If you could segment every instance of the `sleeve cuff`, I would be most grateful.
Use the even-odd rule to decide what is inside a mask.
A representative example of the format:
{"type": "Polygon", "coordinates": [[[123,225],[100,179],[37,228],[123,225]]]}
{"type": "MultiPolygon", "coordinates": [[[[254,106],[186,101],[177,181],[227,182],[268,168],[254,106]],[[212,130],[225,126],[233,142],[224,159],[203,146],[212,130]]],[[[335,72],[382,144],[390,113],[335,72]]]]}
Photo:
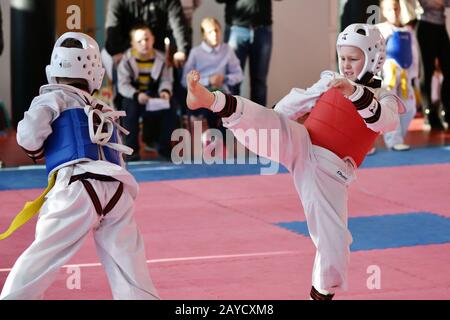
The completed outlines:
{"type": "Polygon", "coordinates": [[[221,112],[224,109],[226,101],[226,97],[225,94],[219,91],[214,91],[213,93],[215,97],[214,103],[212,104],[211,109],[212,112],[217,113],[221,112]]]}
{"type": "Polygon", "coordinates": [[[349,100],[353,102],[355,102],[359,100],[363,95],[364,94],[364,90],[362,86],[356,85],[356,89],[354,93],[348,97],[349,100]]]}
{"type": "Polygon", "coordinates": [[[355,97],[352,97],[353,95],[350,97],[354,99],[350,99],[353,103],[356,106],[357,110],[362,110],[372,105],[374,100],[374,93],[367,88],[358,86],[360,89],[360,91],[356,90],[357,92],[354,93],[355,97]]]}
{"type": "Polygon", "coordinates": [[[44,150],[44,146],[42,146],[42,147],[35,151],[31,151],[26,149],[22,147],[22,148],[30,159],[32,159],[35,164],[37,160],[43,159],[45,155],[44,150]]]}

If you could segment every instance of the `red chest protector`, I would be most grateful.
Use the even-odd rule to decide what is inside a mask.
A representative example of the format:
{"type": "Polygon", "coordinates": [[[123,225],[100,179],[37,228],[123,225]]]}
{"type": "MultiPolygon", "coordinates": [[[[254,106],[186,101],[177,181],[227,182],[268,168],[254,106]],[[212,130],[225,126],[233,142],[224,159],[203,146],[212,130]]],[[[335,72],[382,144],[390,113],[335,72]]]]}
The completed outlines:
{"type": "Polygon", "coordinates": [[[331,89],[323,94],[314,107],[304,124],[310,135],[313,144],[330,150],[341,158],[351,157],[359,167],[367,154],[372,147],[379,133],[375,132],[368,128],[351,101],[346,98],[336,89],[331,89]]]}

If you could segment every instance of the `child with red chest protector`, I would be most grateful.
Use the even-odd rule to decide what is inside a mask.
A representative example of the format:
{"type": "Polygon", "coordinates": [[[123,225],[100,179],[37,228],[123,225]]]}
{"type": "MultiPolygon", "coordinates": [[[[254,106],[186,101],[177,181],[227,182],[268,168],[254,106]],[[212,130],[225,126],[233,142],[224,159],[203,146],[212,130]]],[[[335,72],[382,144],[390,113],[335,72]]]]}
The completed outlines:
{"type": "Polygon", "coordinates": [[[399,112],[404,112],[404,107],[399,98],[393,94],[381,88],[381,80],[373,78],[381,69],[385,60],[385,40],[376,27],[363,24],[352,24],[338,36],[337,47],[339,58],[340,74],[329,71],[323,72],[319,81],[306,90],[295,88],[275,106],[275,110],[270,110],[239,96],[232,96],[217,92],[211,93],[199,83],[200,75],[196,70],[187,75],[188,91],[187,103],[190,109],[207,108],[218,114],[222,118],[224,125],[230,129],[241,143],[246,144],[246,129],[265,130],[278,129],[279,137],[266,139],[268,146],[259,150],[279,150],[278,154],[265,154],[247,143],[251,151],[281,163],[290,171],[296,188],[303,205],[311,238],[317,250],[313,270],[310,298],[316,300],[331,300],[337,289],[347,289],[347,273],[349,261],[349,247],[352,241],[347,222],[348,208],[348,187],[355,177],[355,172],[380,133],[395,130],[399,123],[399,112]],[[295,121],[306,118],[303,124],[295,121]]]}

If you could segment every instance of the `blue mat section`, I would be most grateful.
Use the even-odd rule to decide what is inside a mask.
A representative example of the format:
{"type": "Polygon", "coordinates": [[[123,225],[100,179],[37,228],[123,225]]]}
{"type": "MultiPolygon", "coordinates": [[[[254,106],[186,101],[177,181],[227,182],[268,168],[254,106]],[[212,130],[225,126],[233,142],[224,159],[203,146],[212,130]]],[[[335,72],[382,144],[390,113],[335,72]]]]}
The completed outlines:
{"type": "MultiPolygon", "coordinates": [[[[137,163],[128,167],[129,171],[131,172],[138,182],[165,181],[172,180],[209,178],[235,176],[254,175],[261,175],[261,170],[270,168],[270,165],[253,164],[213,165],[200,164],[178,165],[170,163],[161,163],[141,164],[137,163]]],[[[10,190],[43,188],[47,186],[47,176],[44,168],[29,170],[25,169],[17,170],[0,170],[0,191],[10,190]]],[[[284,167],[279,166],[279,173],[286,173],[288,172],[284,167]]]]}
{"type": "MultiPolygon", "coordinates": [[[[169,163],[134,164],[129,166],[129,170],[136,178],[140,182],[186,179],[208,178],[234,176],[251,175],[260,175],[262,168],[269,168],[270,165],[263,165],[257,160],[257,164],[234,164],[218,165],[192,164],[176,165],[169,163]]],[[[450,163],[450,147],[431,147],[414,149],[407,152],[394,152],[383,150],[379,150],[376,154],[367,157],[361,168],[372,168],[417,165],[444,164],[450,163]]],[[[11,190],[24,189],[43,188],[48,184],[44,168],[30,170],[25,168],[20,170],[14,169],[0,170],[0,190],[11,190]]],[[[280,166],[279,173],[287,173],[286,169],[280,166]]]]}
{"type": "Polygon", "coordinates": [[[450,163],[450,145],[445,147],[434,147],[411,149],[410,151],[400,152],[381,150],[377,151],[374,155],[367,156],[361,168],[390,167],[397,166],[422,165],[441,164],[450,163]]]}
{"type": "MultiPolygon", "coordinates": [[[[268,168],[269,166],[257,164],[252,165],[248,164],[220,165],[207,165],[203,164],[179,165],[167,164],[165,165],[140,165],[131,167],[130,171],[136,178],[140,182],[157,181],[168,180],[189,179],[212,178],[233,176],[256,175],[260,175],[263,168],[268,168]]],[[[288,171],[283,167],[279,165],[279,173],[288,173],[288,171]]]]}
{"type": "MultiPolygon", "coordinates": [[[[450,218],[448,218],[427,212],[420,212],[416,213],[400,214],[366,217],[349,218],[349,228],[353,237],[353,242],[351,246],[351,251],[360,251],[380,249],[408,247],[422,245],[450,243],[450,218]]],[[[302,235],[309,237],[306,222],[277,223],[276,225],[302,235]]]]}

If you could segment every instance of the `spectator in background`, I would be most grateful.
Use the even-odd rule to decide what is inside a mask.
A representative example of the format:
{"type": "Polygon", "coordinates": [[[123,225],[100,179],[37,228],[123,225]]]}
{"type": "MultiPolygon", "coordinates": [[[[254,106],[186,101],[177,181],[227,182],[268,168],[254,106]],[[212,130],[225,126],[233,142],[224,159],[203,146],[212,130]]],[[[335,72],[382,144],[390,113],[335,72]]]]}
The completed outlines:
{"type": "Polygon", "coordinates": [[[440,65],[438,59],[436,59],[435,66],[435,70],[432,78],[431,91],[431,99],[432,103],[439,103],[441,99],[443,77],[440,65]]]}
{"type": "MultiPolygon", "coordinates": [[[[225,20],[226,24],[225,35],[225,40],[235,51],[241,63],[241,69],[245,70],[247,58],[249,59],[250,67],[250,99],[259,104],[265,106],[267,105],[267,78],[269,70],[272,48],[272,0],[215,0],[219,3],[225,3],[225,20]]],[[[231,89],[233,94],[240,95],[240,88],[237,86],[231,89]]]]}
{"type": "MultiPolygon", "coordinates": [[[[106,40],[105,47],[108,53],[114,57],[115,66],[117,66],[124,52],[130,47],[129,34],[132,28],[138,24],[146,24],[154,32],[155,38],[154,48],[163,52],[166,49],[164,39],[173,33],[177,49],[172,58],[175,65],[182,65],[186,59],[192,42],[185,16],[184,16],[180,0],[109,0],[107,9],[106,22],[106,40]]],[[[120,108],[121,98],[117,93],[117,77],[116,72],[113,72],[113,83],[116,108],[120,108]]]]}
{"type": "Polygon", "coordinates": [[[119,92],[123,97],[123,107],[127,114],[123,121],[124,127],[131,132],[125,139],[125,144],[134,149],[134,154],[127,158],[127,162],[140,160],[139,125],[139,120],[142,116],[148,126],[143,129],[152,130],[151,134],[158,143],[158,153],[165,158],[170,160],[170,139],[174,126],[174,119],[169,101],[172,94],[172,69],[167,64],[165,54],[153,47],[155,40],[153,33],[147,25],[138,25],[131,30],[130,35],[132,46],[123,56],[118,67],[118,86],[119,92]],[[164,108],[152,111],[147,110],[147,105],[153,101],[161,103],[167,101],[164,108]]]}
{"type": "Polygon", "coordinates": [[[401,13],[400,17],[402,25],[410,26],[414,28],[416,26],[418,17],[422,12],[422,9],[420,5],[418,0],[400,0],[401,13]]]}
{"type": "Polygon", "coordinates": [[[120,60],[120,55],[130,47],[129,38],[129,33],[132,27],[138,24],[147,24],[154,33],[155,37],[155,42],[154,47],[161,51],[165,51],[164,39],[169,35],[171,30],[175,39],[178,50],[173,57],[175,65],[184,63],[191,45],[191,38],[181,4],[179,0],[109,0],[106,21],[106,31],[107,35],[106,44],[106,49],[116,60],[120,60]]]}
{"type": "MultiPolygon", "coordinates": [[[[129,34],[132,28],[137,25],[146,25],[153,31],[154,37],[154,48],[162,52],[165,51],[167,60],[176,67],[182,66],[187,58],[188,53],[191,47],[192,40],[180,0],[109,0],[106,19],[106,32],[107,34],[105,47],[109,54],[113,56],[115,66],[117,66],[124,53],[130,46],[129,34]],[[165,43],[165,38],[173,36],[176,49],[171,53],[165,43]]],[[[158,138],[153,134],[152,124],[148,118],[144,118],[144,138],[147,151],[154,151],[153,145],[157,142],[158,138]]],[[[117,109],[122,109],[122,98],[117,87],[117,72],[115,67],[113,73],[113,87],[114,103],[117,109]]]]}
{"type": "MultiPolygon", "coordinates": [[[[243,79],[243,74],[239,60],[233,50],[226,44],[222,42],[222,29],[220,24],[217,19],[210,17],[202,19],[201,26],[201,33],[204,41],[198,46],[192,49],[184,69],[182,80],[184,87],[186,87],[186,77],[189,72],[193,70],[199,71],[202,76],[199,82],[210,90],[219,90],[225,93],[230,93],[230,87],[240,84],[243,79]]],[[[223,132],[224,128],[220,123],[219,117],[209,110],[205,109],[190,111],[188,113],[195,116],[202,116],[207,119],[209,128],[220,128],[223,132]]]]}
{"type": "MultiPolygon", "coordinates": [[[[186,102],[186,97],[187,93],[186,90],[182,84],[183,64],[179,64],[173,68],[174,74],[173,96],[172,103],[174,107],[178,114],[179,120],[185,114],[187,109],[186,102]]],[[[200,0],[181,0],[181,3],[184,15],[185,16],[189,34],[192,39],[193,29],[192,23],[195,10],[201,5],[202,1],[200,0]]],[[[170,47],[169,51],[173,53],[177,51],[177,47],[172,35],[169,37],[170,41],[170,47]]],[[[180,122],[180,126],[182,125],[180,122]]]]}
{"type": "Polygon", "coordinates": [[[371,11],[373,10],[368,10],[370,6],[380,6],[380,0],[347,0],[344,7],[343,12],[341,16],[341,31],[345,29],[348,26],[354,23],[378,23],[380,17],[376,16],[374,21],[369,21],[373,16],[376,12],[371,11]]]}
{"type": "Polygon", "coordinates": [[[450,0],[419,0],[420,4],[424,11],[423,15],[420,17],[417,29],[417,36],[421,52],[424,73],[422,81],[422,90],[424,101],[424,106],[428,108],[427,112],[428,122],[432,129],[439,130],[444,130],[445,128],[442,122],[440,114],[441,110],[441,102],[445,112],[445,121],[450,124],[450,44],[449,35],[446,29],[446,18],[444,12],[450,9],[450,0]],[[435,69],[435,60],[438,59],[443,75],[443,79],[440,103],[433,103],[431,96],[431,85],[432,79],[435,69]]]}
{"type": "Polygon", "coordinates": [[[188,26],[191,30],[191,35],[192,33],[192,28],[193,16],[196,9],[201,5],[202,1],[203,0],[181,0],[181,2],[183,10],[187,23],[188,26]]]}

